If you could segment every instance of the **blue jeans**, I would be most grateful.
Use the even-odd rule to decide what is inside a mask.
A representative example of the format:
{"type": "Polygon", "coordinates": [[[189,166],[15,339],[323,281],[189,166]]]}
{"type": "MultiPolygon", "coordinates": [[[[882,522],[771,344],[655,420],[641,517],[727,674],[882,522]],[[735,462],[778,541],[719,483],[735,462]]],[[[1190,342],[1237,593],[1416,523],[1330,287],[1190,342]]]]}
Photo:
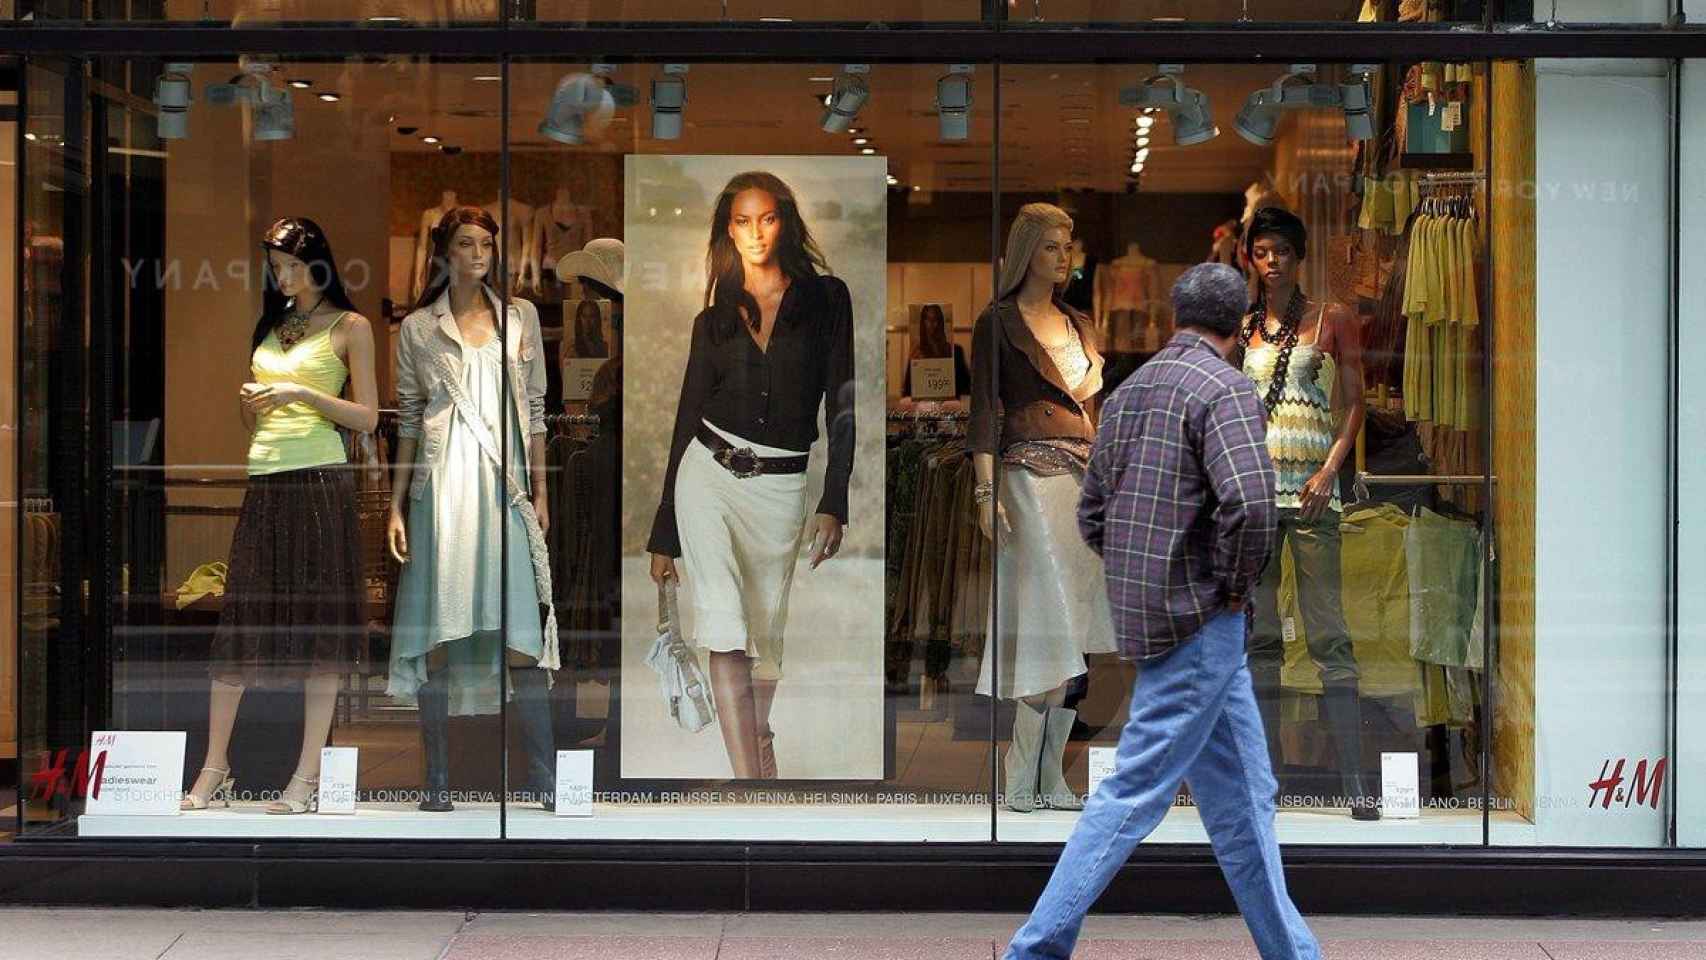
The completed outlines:
{"type": "Polygon", "coordinates": [[[1207,623],[1197,635],[1162,658],[1142,663],[1133,694],[1130,715],[1118,745],[1115,770],[1091,797],[1032,915],[1012,940],[1005,960],[1068,960],[1085,915],[1139,843],[1160,823],[1172,806],[1181,780],[1188,782],[1220,866],[1263,960],[1320,960],[1319,945],[1287,893],[1274,825],[1276,785],[1246,662],[1244,615],[1225,611],[1207,623]]]}

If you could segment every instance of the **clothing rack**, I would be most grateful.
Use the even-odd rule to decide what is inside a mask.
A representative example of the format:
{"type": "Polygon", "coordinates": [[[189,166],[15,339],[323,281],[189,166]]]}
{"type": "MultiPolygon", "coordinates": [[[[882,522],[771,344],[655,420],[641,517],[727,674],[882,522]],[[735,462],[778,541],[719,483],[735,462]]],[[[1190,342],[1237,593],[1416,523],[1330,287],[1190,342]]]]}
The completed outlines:
{"type": "Polygon", "coordinates": [[[1481,171],[1446,172],[1428,171],[1421,174],[1419,181],[1423,186],[1460,184],[1473,185],[1480,185],[1485,184],[1487,177],[1486,173],[1481,171]]]}
{"type": "Polygon", "coordinates": [[[1454,485],[1458,486],[1479,485],[1498,482],[1496,476],[1478,475],[1385,474],[1381,475],[1372,474],[1365,471],[1358,471],[1355,484],[1360,487],[1370,485],[1454,485]]]}
{"type": "Polygon", "coordinates": [[[936,412],[932,413],[905,411],[897,411],[888,413],[887,419],[890,426],[899,428],[902,433],[920,433],[928,435],[940,433],[949,428],[963,428],[969,421],[969,413],[962,411],[936,412]]]}

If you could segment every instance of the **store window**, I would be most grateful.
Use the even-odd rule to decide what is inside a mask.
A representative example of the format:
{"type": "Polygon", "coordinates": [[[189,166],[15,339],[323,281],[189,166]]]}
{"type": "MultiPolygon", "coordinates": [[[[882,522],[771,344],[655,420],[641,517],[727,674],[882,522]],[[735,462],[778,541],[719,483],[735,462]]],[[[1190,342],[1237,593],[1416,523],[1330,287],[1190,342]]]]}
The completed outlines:
{"type": "MultiPolygon", "coordinates": [[[[1551,63],[1197,64],[791,64],[277,60],[243,56],[224,63],[36,59],[27,64],[18,345],[19,728],[24,832],[41,836],[1048,842],[1064,840],[1118,741],[1138,672],[1115,653],[1098,566],[1076,529],[1083,447],[1108,397],[1175,334],[1168,289],[1186,265],[1296,255],[1274,278],[1251,270],[1253,294],[1304,307],[1267,312],[1239,361],[1272,391],[1285,537],[1257,600],[1250,662],[1280,788],[1279,839],[1294,844],[1657,845],[1689,809],[1666,742],[1665,493],[1669,74],[1649,63],[1610,79],[1551,63]],[[165,751],[150,776],[172,795],[158,815],[88,797],[99,732],[165,751]],[[1036,332],[1015,302],[1028,288],[1056,306],[1036,332]],[[1306,108],[1265,100],[1275,86],[1308,91],[1306,108]],[[1611,129],[1628,156],[1579,149],[1611,129]],[[1031,431],[1004,415],[1041,397],[1031,431]],[[1595,405],[1580,394],[1596,381],[1625,385],[1595,405]],[[1031,276],[1052,243],[1059,275],[1031,276]],[[1614,314],[1632,338],[1599,337],[1614,314]],[[1613,703],[1618,725],[1580,707],[1613,703]],[[1325,501],[1305,519],[1302,486],[1325,501]]],[[[1187,786],[1154,841],[1206,840],[1187,786]]]]}

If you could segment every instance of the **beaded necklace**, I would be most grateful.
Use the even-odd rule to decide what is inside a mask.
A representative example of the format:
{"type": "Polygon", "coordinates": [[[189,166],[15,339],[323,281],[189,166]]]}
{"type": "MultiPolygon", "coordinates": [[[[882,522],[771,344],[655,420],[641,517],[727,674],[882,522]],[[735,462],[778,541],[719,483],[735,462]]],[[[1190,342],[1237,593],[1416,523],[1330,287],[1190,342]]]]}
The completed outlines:
{"type": "MultiPolygon", "coordinates": [[[[1300,289],[1294,289],[1275,337],[1268,337],[1264,328],[1264,342],[1278,343],[1278,352],[1264,402],[1269,418],[1283,396],[1293,350],[1298,344],[1301,326],[1308,302],[1300,289]]],[[[1265,324],[1266,318],[1265,290],[1257,301],[1240,332],[1239,340],[1241,347],[1247,350],[1254,336],[1257,324],[1265,324]]]]}

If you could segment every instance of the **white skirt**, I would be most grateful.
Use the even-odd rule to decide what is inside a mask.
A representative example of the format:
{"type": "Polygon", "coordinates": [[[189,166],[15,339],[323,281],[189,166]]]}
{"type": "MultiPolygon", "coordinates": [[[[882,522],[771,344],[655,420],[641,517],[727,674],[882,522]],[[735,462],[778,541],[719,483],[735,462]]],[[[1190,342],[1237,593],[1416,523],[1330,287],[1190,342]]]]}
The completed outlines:
{"type": "MultiPolygon", "coordinates": [[[[694,645],[713,651],[742,651],[755,661],[753,677],[763,680],[780,680],[790,590],[806,524],[807,473],[764,475],[740,480],[716,462],[711,451],[695,438],[684,452],[677,474],[674,501],[682,552],[682,585],[694,645]]],[[[802,452],[756,444],[707,423],[708,427],[737,447],[749,447],[761,457],[801,456],[802,452]]]]}
{"type": "Polygon", "coordinates": [[[1007,466],[1001,471],[1000,497],[1012,530],[999,534],[995,622],[983,658],[976,692],[988,696],[993,688],[992,669],[999,659],[1000,699],[1013,699],[1045,693],[1088,671],[1085,655],[1116,651],[1102,561],[1083,541],[1077,527],[1077,508],[1081,493],[1080,480],[1072,473],[1043,477],[1021,467],[1007,466]]]}

